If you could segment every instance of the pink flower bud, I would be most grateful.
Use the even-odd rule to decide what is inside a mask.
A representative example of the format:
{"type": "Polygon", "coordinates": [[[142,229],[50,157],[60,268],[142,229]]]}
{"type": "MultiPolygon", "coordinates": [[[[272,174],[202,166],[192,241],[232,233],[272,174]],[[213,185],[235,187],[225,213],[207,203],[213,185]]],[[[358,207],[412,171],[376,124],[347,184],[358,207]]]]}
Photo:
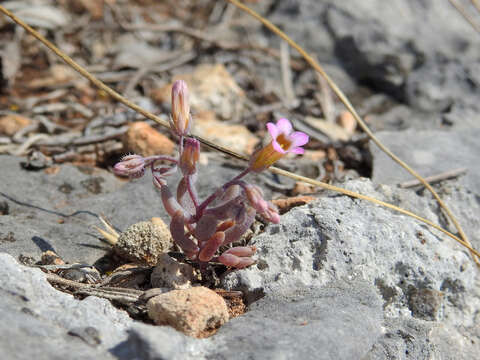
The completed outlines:
{"type": "Polygon", "coordinates": [[[225,253],[218,257],[218,261],[225,265],[225,266],[240,269],[247,267],[254,264],[255,260],[249,257],[239,257],[232,254],[227,253],[226,255],[225,253]]]}
{"type": "Polygon", "coordinates": [[[222,255],[229,254],[234,255],[240,257],[249,257],[253,255],[254,255],[257,249],[255,246],[240,246],[236,247],[233,247],[225,251],[222,255]]]}
{"type": "Polygon", "coordinates": [[[196,173],[196,163],[198,162],[200,153],[200,144],[198,140],[192,138],[188,138],[185,140],[183,152],[180,156],[179,165],[184,175],[191,175],[196,173]]]}
{"type": "Polygon", "coordinates": [[[245,192],[245,193],[250,204],[257,212],[262,213],[268,210],[268,203],[264,200],[263,195],[261,189],[257,186],[249,184],[245,184],[244,188],[245,192]]]}
{"type": "Polygon", "coordinates": [[[139,155],[128,155],[122,158],[122,161],[115,164],[113,170],[116,175],[123,176],[128,176],[134,178],[138,178],[144,175],[145,169],[145,161],[143,157],[139,155]]]}
{"type": "Polygon", "coordinates": [[[170,124],[172,129],[176,134],[180,136],[184,136],[188,134],[191,125],[191,121],[190,108],[188,97],[188,88],[185,81],[181,80],[174,81],[172,88],[171,96],[172,108],[172,120],[170,124]]]}
{"type": "Polygon", "coordinates": [[[186,220],[190,220],[190,216],[183,208],[172,194],[165,180],[160,176],[153,174],[153,182],[156,187],[160,190],[161,194],[161,198],[165,209],[170,216],[174,216],[179,211],[182,213],[186,220]]]}
{"type": "Polygon", "coordinates": [[[260,214],[264,219],[271,222],[275,224],[278,224],[280,221],[280,216],[276,207],[271,203],[267,203],[268,205],[268,209],[264,212],[260,214]]]}

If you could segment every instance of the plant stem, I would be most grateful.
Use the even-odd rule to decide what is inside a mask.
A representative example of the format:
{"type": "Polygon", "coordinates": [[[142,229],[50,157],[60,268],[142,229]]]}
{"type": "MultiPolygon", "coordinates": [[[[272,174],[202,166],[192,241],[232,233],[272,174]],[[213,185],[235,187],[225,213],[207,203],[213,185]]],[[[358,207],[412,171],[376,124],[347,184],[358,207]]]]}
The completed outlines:
{"type": "Polygon", "coordinates": [[[192,182],[192,177],[191,175],[187,175],[185,178],[187,189],[189,193],[191,199],[195,207],[196,211],[196,217],[198,216],[199,208],[199,201],[197,192],[192,182]]]}
{"type": "Polygon", "coordinates": [[[172,162],[176,164],[178,163],[178,160],[174,158],[169,156],[159,155],[154,155],[156,156],[151,156],[147,157],[144,159],[146,164],[149,165],[150,163],[152,164],[156,162],[157,161],[168,161],[172,162]]]}
{"type": "Polygon", "coordinates": [[[231,185],[233,185],[239,180],[250,172],[250,168],[246,168],[246,169],[242,171],[242,172],[219,188],[205,200],[203,202],[199,207],[197,213],[196,219],[198,220],[203,214],[203,212],[208,205],[212,202],[220,195],[226,191],[231,185]]]}

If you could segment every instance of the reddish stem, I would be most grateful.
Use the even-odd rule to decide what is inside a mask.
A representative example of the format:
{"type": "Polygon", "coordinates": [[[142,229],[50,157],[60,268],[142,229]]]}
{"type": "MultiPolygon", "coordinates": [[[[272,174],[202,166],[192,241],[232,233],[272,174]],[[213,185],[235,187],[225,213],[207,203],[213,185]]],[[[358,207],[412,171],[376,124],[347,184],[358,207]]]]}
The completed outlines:
{"type": "Polygon", "coordinates": [[[250,168],[246,168],[246,169],[242,171],[242,172],[219,188],[205,200],[199,205],[195,218],[198,222],[198,219],[202,216],[204,211],[206,208],[211,203],[229,187],[233,185],[239,180],[250,172],[250,168]]]}

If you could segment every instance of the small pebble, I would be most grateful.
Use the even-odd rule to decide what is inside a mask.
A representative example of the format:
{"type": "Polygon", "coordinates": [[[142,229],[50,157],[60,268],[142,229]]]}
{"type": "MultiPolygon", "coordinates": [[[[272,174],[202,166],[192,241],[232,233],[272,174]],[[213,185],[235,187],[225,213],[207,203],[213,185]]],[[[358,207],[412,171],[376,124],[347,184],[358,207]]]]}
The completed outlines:
{"type": "Polygon", "coordinates": [[[145,122],[133,122],[123,137],[124,150],[144,156],[161,155],[168,155],[173,153],[175,145],[170,139],[156,130],[147,123],[145,122]]]}
{"type": "Polygon", "coordinates": [[[297,182],[296,182],[294,187],[292,190],[292,195],[296,196],[299,195],[306,194],[310,194],[314,193],[318,191],[316,187],[315,186],[305,182],[299,181],[297,182]]]}
{"type": "Polygon", "coordinates": [[[357,123],[355,119],[352,114],[348,111],[343,111],[339,116],[337,120],[338,124],[344,128],[349,134],[353,134],[355,131],[357,124],[357,123]]]}
{"type": "Polygon", "coordinates": [[[408,304],[413,316],[425,320],[432,320],[430,321],[438,320],[440,310],[442,306],[443,300],[443,293],[439,291],[432,289],[425,288],[419,289],[414,288],[410,291],[408,304]]]}
{"type": "Polygon", "coordinates": [[[183,264],[179,262],[165,253],[159,257],[158,262],[151,275],[151,283],[152,287],[157,288],[184,289],[190,288],[195,278],[195,273],[193,267],[188,264],[183,264]]]}
{"type": "Polygon", "coordinates": [[[60,270],[58,273],[60,276],[68,280],[91,284],[98,283],[101,279],[101,275],[95,267],[91,266],[75,266],[75,263],[71,268],[65,269],[60,270]]]}
{"type": "Polygon", "coordinates": [[[43,265],[64,265],[65,263],[56,253],[50,250],[46,250],[48,251],[43,252],[41,256],[40,264],[43,265]]]}
{"type": "Polygon", "coordinates": [[[31,121],[30,119],[20,115],[13,114],[7,115],[0,118],[0,134],[2,135],[13,136],[15,133],[29,125],[30,125],[31,121]]]}
{"type": "Polygon", "coordinates": [[[296,196],[294,197],[285,198],[273,200],[272,203],[278,207],[280,214],[283,214],[287,212],[292,208],[297,206],[301,206],[306,204],[316,199],[312,196],[296,196]]]}
{"type": "Polygon", "coordinates": [[[168,325],[185,334],[192,337],[203,338],[212,335],[221,326],[229,320],[228,308],[223,298],[213,291],[204,287],[194,287],[184,290],[173,290],[150,299],[147,303],[148,316],[158,325],[168,325]]]}

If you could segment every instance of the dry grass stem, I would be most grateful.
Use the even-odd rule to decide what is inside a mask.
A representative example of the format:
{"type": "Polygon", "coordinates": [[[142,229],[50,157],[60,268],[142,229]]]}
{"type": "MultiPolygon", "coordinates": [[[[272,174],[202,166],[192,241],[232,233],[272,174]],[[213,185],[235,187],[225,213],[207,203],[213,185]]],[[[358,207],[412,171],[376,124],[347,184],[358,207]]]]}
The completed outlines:
{"type": "Polygon", "coordinates": [[[480,11],[480,1],[478,0],[471,0],[472,3],[477,10],[479,13],[480,11]]]}
{"type": "MultiPolygon", "coordinates": [[[[477,24],[466,10],[458,3],[454,0],[448,0],[451,4],[464,18],[475,30],[476,31],[480,33],[480,25],[477,24]]],[[[477,8],[478,9],[480,8],[480,4],[476,1],[471,0],[473,1],[472,2],[477,8]]]]}
{"type": "MultiPolygon", "coordinates": [[[[469,170],[466,168],[458,168],[460,169],[456,169],[448,171],[438,174],[430,176],[424,178],[427,182],[432,183],[438,182],[444,180],[454,178],[459,176],[467,172],[469,170]]],[[[415,187],[422,184],[417,180],[413,180],[405,182],[399,184],[399,187],[404,188],[408,188],[415,187]]]]}

